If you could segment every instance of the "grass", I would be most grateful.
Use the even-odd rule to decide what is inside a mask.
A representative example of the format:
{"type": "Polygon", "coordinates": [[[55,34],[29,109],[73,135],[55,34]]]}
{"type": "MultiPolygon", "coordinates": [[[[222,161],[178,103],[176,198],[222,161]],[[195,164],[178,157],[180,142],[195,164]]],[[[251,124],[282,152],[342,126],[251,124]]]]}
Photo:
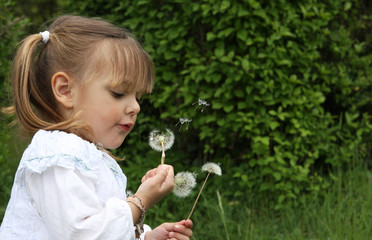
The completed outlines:
{"type": "Polygon", "coordinates": [[[280,212],[274,212],[270,206],[256,208],[239,204],[235,205],[223,200],[219,196],[219,192],[216,193],[218,201],[204,199],[204,207],[207,207],[207,214],[199,215],[195,220],[194,239],[229,240],[227,239],[251,240],[258,239],[262,240],[266,239],[275,240],[316,240],[314,239],[337,240],[345,239],[365,240],[372,239],[372,172],[361,168],[355,170],[351,170],[346,173],[341,172],[337,174],[337,179],[324,196],[303,196],[304,204],[300,207],[284,210],[280,212]]]}
{"type": "MultiPolygon", "coordinates": [[[[194,222],[194,235],[192,239],[197,240],[270,240],[365,240],[372,239],[372,171],[360,167],[356,169],[335,173],[334,182],[323,195],[303,195],[300,200],[305,204],[295,208],[275,212],[271,206],[253,206],[225,199],[222,192],[216,191],[214,196],[208,195],[202,195],[192,218],[194,222]]],[[[193,200],[176,200],[171,198],[150,211],[148,221],[153,227],[165,221],[175,221],[184,218],[192,204],[193,200]],[[170,208],[167,214],[163,216],[162,212],[170,208]],[[173,205],[177,205],[178,209],[171,209],[173,205]]]]}

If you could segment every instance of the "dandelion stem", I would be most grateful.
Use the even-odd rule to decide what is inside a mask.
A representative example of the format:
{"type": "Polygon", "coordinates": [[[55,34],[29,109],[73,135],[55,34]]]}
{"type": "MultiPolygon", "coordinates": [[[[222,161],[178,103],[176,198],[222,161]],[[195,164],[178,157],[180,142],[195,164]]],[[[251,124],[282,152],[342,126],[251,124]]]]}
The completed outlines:
{"type": "Polygon", "coordinates": [[[161,142],[162,152],[161,160],[161,164],[164,164],[165,158],[165,151],[164,144],[165,143],[161,142]]]}
{"type": "Polygon", "coordinates": [[[190,218],[194,210],[200,196],[207,181],[210,174],[210,172],[209,172],[206,177],[202,186],[196,199],[193,206],[191,211],[188,217],[187,218],[187,219],[191,219],[190,218]]]}

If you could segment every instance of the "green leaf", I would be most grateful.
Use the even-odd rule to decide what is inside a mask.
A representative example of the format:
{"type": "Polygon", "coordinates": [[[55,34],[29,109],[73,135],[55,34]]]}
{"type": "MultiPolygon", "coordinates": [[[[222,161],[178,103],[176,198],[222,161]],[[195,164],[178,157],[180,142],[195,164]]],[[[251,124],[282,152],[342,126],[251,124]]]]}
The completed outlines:
{"type": "Polygon", "coordinates": [[[226,90],[223,88],[219,88],[215,91],[214,96],[214,97],[218,97],[226,90]]]}
{"type": "Polygon", "coordinates": [[[277,112],[273,110],[269,110],[268,113],[273,116],[276,116],[277,114],[277,112]]]}
{"type": "Polygon", "coordinates": [[[250,67],[249,69],[249,61],[246,59],[242,59],[241,64],[242,64],[242,68],[246,71],[249,71],[250,67]]]}
{"type": "Polygon", "coordinates": [[[237,105],[239,110],[244,109],[247,107],[247,103],[245,101],[243,102],[238,102],[238,104],[237,105]]]}
{"type": "Polygon", "coordinates": [[[275,121],[271,121],[273,122],[270,122],[270,127],[273,131],[274,130],[281,125],[277,122],[275,121]]]}
{"type": "Polygon", "coordinates": [[[236,89],[235,91],[234,89],[234,94],[236,97],[243,98],[244,96],[244,91],[241,89],[236,89]]]}
{"type": "Polygon", "coordinates": [[[250,12],[246,9],[242,7],[239,7],[238,10],[238,17],[242,17],[249,16],[250,14],[250,12]]]}
{"type": "Polygon", "coordinates": [[[347,1],[344,6],[344,11],[349,11],[347,10],[351,9],[352,5],[352,3],[348,1],[347,1]]]}
{"type": "Polygon", "coordinates": [[[230,1],[222,1],[220,9],[222,10],[220,11],[224,11],[230,7],[230,1]]]}
{"type": "Polygon", "coordinates": [[[223,106],[224,105],[218,102],[214,102],[212,105],[212,108],[215,109],[221,109],[223,106]]]}
{"type": "Polygon", "coordinates": [[[234,106],[232,105],[228,105],[223,107],[224,111],[228,113],[232,111],[234,108],[234,106]]]}
{"type": "Polygon", "coordinates": [[[265,145],[268,146],[270,141],[270,138],[268,137],[256,137],[255,136],[254,141],[259,142],[260,142],[265,145]]]}
{"type": "Polygon", "coordinates": [[[209,41],[211,41],[215,39],[216,37],[216,35],[212,32],[208,32],[206,36],[206,40],[209,41]]]}
{"type": "Polygon", "coordinates": [[[277,181],[281,180],[282,176],[280,172],[274,172],[273,175],[276,181],[277,181]]]}
{"type": "Polygon", "coordinates": [[[227,28],[219,32],[218,35],[219,38],[223,38],[228,37],[231,33],[235,31],[235,28],[229,27],[231,28],[227,28]]]}
{"type": "Polygon", "coordinates": [[[215,53],[216,57],[222,57],[224,55],[225,51],[223,47],[219,47],[215,49],[215,53]]]}
{"type": "Polygon", "coordinates": [[[237,35],[238,39],[239,39],[245,42],[248,36],[248,31],[245,29],[239,29],[237,33],[237,35]]]}

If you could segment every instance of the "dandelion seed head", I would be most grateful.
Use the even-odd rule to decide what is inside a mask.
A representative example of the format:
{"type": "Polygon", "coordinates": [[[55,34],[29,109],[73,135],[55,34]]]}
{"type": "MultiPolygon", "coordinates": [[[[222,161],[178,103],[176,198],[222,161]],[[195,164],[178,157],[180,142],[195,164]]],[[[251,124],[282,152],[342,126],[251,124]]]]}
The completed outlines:
{"type": "Polygon", "coordinates": [[[165,151],[171,148],[174,142],[175,137],[173,132],[171,130],[167,129],[166,128],[165,132],[161,132],[161,131],[156,129],[156,130],[151,131],[149,135],[149,145],[155,150],[161,152],[162,150],[162,145],[164,145],[164,149],[165,151]]]}
{"type": "Polygon", "coordinates": [[[158,138],[159,142],[162,144],[164,144],[165,141],[165,137],[162,135],[161,134],[158,138]]]}
{"type": "Polygon", "coordinates": [[[185,172],[180,172],[176,174],[174,178],[175,182],[173,192],[177,197],[185,197],[189,195],[194,187],[196,186],[196,175],[195,173],[185,172]]]}
{"type": "Polygon", "coordinates": [[[213,173],[220,176],[222,175],[222,171],[220,166],[218,166],[220,165],[212,162],[207,162],[209,163],[205,163],[202,167],[201,169],[204,173],[205,172],[213,173]]]}

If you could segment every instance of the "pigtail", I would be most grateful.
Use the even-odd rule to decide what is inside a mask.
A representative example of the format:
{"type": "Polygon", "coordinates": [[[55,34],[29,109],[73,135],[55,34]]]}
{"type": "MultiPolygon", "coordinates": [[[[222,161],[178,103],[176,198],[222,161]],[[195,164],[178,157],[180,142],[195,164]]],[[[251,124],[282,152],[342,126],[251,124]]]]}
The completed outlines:
{"type": "MultiPolygon", "coordinates": [[[[78,121],[80,113],[77,113],[69,119],[64,119],[55,108],[54,98],[50,96],[51,90],[49,85],[50,77],[48,74],[48,61],[50,60],[45,52],[47,47],[46,43],[41,34],[33,34],[21,41],[13,62],[11,76],[13,92],[13,106],[1,109],[3,113],[11,115],[16,115],[18,123],[27,132],[32,134],[41,129],[50,130],[59,130],[74,133],[81,136],[81,134],[90,135],[92,130],[87,126],[78,121]],[[43,44],[40,49],[41,42],[43,44]]],[[[16,122],[10,124],[14,126],[16,122]]]]}
{"type": "Polygon", "coordinates": [[[13,62],[11,77],[13,90],[13,105],[12,110],[16,115],[18,120],[21,125],[27,132],[34,133],[38,130],[48,127],[51,124],[43,120],[35,113],[35,108],[32,104],[32,98],[36,98],[36,101],[41,103],[44,101],[38,101],[37,97],[42,95],[40,94],[34,94],[35,90],[35,63],[34,63],[38,45],[42,40],[42,36],[39,34],[33,34],[24,39],[20,44],[13,62]]]}

